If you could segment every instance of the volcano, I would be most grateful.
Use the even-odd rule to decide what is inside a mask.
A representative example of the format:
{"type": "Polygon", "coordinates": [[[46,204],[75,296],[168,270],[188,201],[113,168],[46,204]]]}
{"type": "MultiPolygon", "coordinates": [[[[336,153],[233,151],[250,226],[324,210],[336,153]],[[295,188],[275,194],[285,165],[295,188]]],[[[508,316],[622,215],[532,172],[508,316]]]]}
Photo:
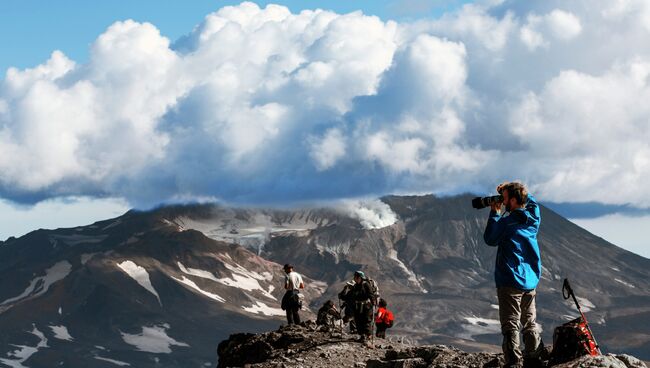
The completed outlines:
{"type": "MultiPolygon", "coordinates": [[[[488,212],[471,209],[471,196],[440,197],[430,196],[384,196],[379,204],[392,214],[390,222],[370,223],[359,214],[375,211],[377,206],[362,207],[356,212],[342,206],[287,209],[234,208],[213,204],[170,206],[148,211],[131,211],[119,217],[76,228],[36,231],[0,242],[0,363],[14,367],[82,366],[87,367],[134,366],[216,366],[216,346],[232,333],[273,331],[286,321],[278,303],[282,296],[283,264],[290,263],[306,278],[305,307],[301,314],[308,319],[328,299],[336,300],[336,295],[359,268],[379,283],[380,292],[396,315],[396,325],[388,332],[413,343],[454,345],[469,351],[499,351],[500,337],[493,272],[496,249],[483,244],[482,236],[488,212]]],[[[543,339],[550,344],[553,327],[578,316],[574,305],[561,296],[562,279],[569,278],[603,351],[630,354],[650,361],[650,260],[617,247],[583,229],[542,205],[542,221],[539,238],[544,270],[538,289],[538,319],[544,329],[543,339]]]]}

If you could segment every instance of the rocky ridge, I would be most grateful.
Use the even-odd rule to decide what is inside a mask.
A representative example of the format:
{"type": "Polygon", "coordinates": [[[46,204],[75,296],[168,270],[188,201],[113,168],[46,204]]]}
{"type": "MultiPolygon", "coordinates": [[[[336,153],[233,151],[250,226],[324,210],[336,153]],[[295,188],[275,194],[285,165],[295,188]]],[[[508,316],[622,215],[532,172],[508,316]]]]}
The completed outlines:
{"type": "MultiPolygon", "coordinates": [[[[258,368],[300,368],[304,367],[321,368],[339,367],[362,368],[451,368],[470,367],[497,368],[503,365],[502,354],[482,352],[468,353],[451,346],[441,345],[414,345],[397,338],[375,339],[369,345],[359,342],[356,335],[351,335],[337,329],[332,330],[316,326],[311,320],[298,325],[281,327],[275,331],[258,334],[242,333],[234,334],[219,344],[218,349],[219,360],[217,368],[235,367],[258,368]]],[[[560,368],[648,368],[644,362],[630,355],[607,354],[595,357],[587,356],[553,367],[560,368]]]]}

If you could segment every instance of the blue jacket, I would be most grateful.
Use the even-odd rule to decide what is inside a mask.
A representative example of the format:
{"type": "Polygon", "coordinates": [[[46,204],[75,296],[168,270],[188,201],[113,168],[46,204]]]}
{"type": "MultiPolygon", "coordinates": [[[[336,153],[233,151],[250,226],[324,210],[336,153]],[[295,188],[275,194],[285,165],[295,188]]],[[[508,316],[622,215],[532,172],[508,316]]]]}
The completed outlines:
{"type": "Polygon", "coordinates": [[[537,203],[532,195],[528,195],[528,201],[525,208],[516,209],[506,216],[502,216],[491,210],[484,234],[484,240],[488,246],[498,246],[495,270],[496,287],[512,287],[520,290],[529,291],[536,288],[541,276],[541,258],[537,239],[537,235],[541,220],[539,208],[537,203]]]}

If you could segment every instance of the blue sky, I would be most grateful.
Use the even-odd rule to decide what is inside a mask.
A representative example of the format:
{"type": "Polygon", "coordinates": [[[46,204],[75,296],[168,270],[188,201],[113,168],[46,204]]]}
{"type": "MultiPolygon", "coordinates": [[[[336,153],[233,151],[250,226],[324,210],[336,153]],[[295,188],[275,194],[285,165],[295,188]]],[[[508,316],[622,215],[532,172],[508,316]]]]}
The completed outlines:
{"type": "MultiPolygon", "coordinates": [[[[66,0],[62,1],[31,0],[5,0],[0,3],[0,45],[4,45],[0,51],[0,73],[4,74],[8,67],[26,68],[36,66],[49,57],[53,50],[61,50],[76,61],[86,61],[89,45],[109,26],[118,20],[132,19],[141,22],[149,22],[155,24],[164,36],[174,40],[190,32],[193,27],[201,22],[206,15],[226,5],[238,5],[241,1],[194,0],[190,1],[166,0],[149,0],[129,1],[125,0],[105,1],[66,0]]],[[[295,0],[291,1],[254,1],[262,7],[270,3],[281,4],[296,12],[306,9],[324,8],[341,14],[359,10],[386,19],[409,19],[440,16],[446,10],[454,9],[469,0],[436,1],[362,0],[336,1],[295,0]],[[411,11],[403,4],[412,4],[411,11]]]]}
{"type": "Polygon", "coordinates": [[[478,2],[427,0],[352,1],[297,1],[244,3],[220,1],[7,1],[0,3],[0,172],[1,239],[41,227],[73,226],[116,215],[131,207],[148,208],[163,203],[216,200],[236,204],[278,205],[408,193],[457,194],[467,192],[489,194],[497,183],[514,178],[524,181],[542,202],[614,243],[650,257],[646,241],[634,230],[650,221],[650,145],[650,108],[646,102],[650,96],[650,4],[643,0],[622,2],[542,1],[483,0],[478,2]]]}

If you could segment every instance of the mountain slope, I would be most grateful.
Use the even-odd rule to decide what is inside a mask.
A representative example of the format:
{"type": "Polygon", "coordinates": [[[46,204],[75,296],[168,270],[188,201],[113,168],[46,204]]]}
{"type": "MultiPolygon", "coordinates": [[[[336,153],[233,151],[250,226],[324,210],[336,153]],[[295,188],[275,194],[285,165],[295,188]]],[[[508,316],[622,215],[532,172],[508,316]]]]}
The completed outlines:
{"type": "MultiPolygon", "coordinates": [[[[212,205],[174,206],[147,212],[131,211],[118,218],[72,229],[39,230],[0,245],[0,363],[38,367],[58,362],[73,366],[102,367],[125,363],[135,366],[215,365],[215,346],[232,332],[255,332],[277,328],[284,320],[280,305],[282,276],[281,265],[290,262],[307,278],[306,307],[315,311],[326,299],[333,299],[355,270],[362,269],[379,282],[381,292],[398,318],[390,333],[424,343],[451,343],[473,350],[497,350],[500,338],[492,273],[496,249],[486,246],[481,239],[488,211],[475,211],[469,204],[471,197],[391,196],[382,199],[396,215],[397,222],[381,228],[369,228],[347,210],[336,208],[316,208],[289,210],[235,209],[212,205]]],[[[568,277],[587,312],[598,340],[606,349],[650,359],[650,261],[617,247],[589,233],[542,206],[542,224],[539,237],[544,266],[538,301],[539,318],[545,329],[544,338],[549,343],[552,327],[577,314],[575,307],[561,298],[561,280],[568,277]]]]}

